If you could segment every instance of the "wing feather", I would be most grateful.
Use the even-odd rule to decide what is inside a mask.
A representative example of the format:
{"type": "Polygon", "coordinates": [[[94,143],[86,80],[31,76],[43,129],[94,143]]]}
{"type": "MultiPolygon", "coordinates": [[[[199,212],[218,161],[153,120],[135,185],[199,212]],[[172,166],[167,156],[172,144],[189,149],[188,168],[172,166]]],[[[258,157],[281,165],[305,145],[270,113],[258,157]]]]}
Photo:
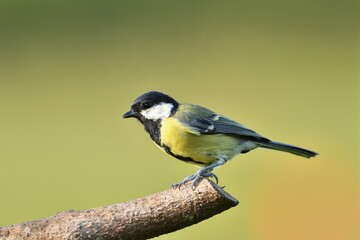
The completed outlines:
{"type": "Polygon", "coordinates": [[[261,142],[269,142],[270,140],[250,129],[241,124],[221,115],[217,114],[210,110],[202,107],[190,104],[182,104],[179,110],[175,116],[180,121],[184,124],[188,125],[191,129],[202,134],[215,134],[219,133],[235,135],[241,137],[250,139],[254,141],[261,142]]]}

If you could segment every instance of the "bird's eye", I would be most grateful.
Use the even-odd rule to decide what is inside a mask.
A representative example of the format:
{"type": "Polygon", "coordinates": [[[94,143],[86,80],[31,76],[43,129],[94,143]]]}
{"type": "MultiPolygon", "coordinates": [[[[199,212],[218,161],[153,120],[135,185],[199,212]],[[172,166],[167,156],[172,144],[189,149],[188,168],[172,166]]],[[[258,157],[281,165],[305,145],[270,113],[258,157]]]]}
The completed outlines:
{"type": "Polygon", "coordinates": [[[145,102],[142,104],[145,109],[150,108],[152,105],[152,103],[150,102],[145,102]]]}

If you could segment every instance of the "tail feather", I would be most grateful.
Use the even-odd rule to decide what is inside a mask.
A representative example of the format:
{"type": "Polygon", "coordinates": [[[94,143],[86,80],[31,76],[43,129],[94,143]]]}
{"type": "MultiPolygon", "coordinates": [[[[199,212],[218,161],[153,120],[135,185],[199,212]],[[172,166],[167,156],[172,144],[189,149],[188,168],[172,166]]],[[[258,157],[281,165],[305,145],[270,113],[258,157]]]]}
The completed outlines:
{"type": "Polygon", "coordinates": [[[282,151],[290,153],[304,157],[309,158],[318,155],[316,152],[298,147],[291,145],[283,143],[272,141],[268,142],[266,142],[256,143],[261,147],[276,150],[282,151]]]}

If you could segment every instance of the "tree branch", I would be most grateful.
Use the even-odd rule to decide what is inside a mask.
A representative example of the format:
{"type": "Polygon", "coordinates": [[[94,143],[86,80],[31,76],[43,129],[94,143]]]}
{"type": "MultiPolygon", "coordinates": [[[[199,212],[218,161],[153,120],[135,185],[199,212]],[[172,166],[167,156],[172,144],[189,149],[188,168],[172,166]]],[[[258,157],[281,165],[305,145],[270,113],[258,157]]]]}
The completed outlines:
{"type": "Polygon", "coordinates": [[[86,210],[76,211],[72,210],[59,213],[51,217],[33,221],[8,226],[0,227],[0,239],[146,239],[175,231],[197,223],[211,217],[237,205],[238,201],[217,185],[205,178],[193,191],[191,182],[183,186],[179,189],[171,189],[138,199],[127,202],[86,210]]]}

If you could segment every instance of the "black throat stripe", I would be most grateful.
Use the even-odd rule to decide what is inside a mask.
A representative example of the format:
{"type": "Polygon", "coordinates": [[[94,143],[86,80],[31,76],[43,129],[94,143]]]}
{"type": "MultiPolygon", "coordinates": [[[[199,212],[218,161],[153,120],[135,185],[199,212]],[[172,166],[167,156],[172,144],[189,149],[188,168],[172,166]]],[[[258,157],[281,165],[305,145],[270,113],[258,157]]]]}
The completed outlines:
{"type": "Polygon", "coordinates": [[[178,155],[175,154],[171,152],[171,150],[168,146],[164,145],[160,146],[170,155],[182,161],[189,162],[187,163],[192,163],[200,165],[207,165],[201,162],[196,161],[190,157],[185,157],[178,155]]]}
{"type": "Polygon", "coordinates": [[[208,165],[201,162],[195,160],[190,157],[186,157],[174,154],[171,150],[170,147],[161,144],[161,133],[160,135],[161,122],[160,120],[156,121],[154,121],[148,120],[143,118],[139,120],[141,121],[145,129],[149,134],[152,140],[159,146],[163,149],[165,150],[165,152],[174,157],[182,161],[199,165],[207,166],[205,165],[208,165]]]}

